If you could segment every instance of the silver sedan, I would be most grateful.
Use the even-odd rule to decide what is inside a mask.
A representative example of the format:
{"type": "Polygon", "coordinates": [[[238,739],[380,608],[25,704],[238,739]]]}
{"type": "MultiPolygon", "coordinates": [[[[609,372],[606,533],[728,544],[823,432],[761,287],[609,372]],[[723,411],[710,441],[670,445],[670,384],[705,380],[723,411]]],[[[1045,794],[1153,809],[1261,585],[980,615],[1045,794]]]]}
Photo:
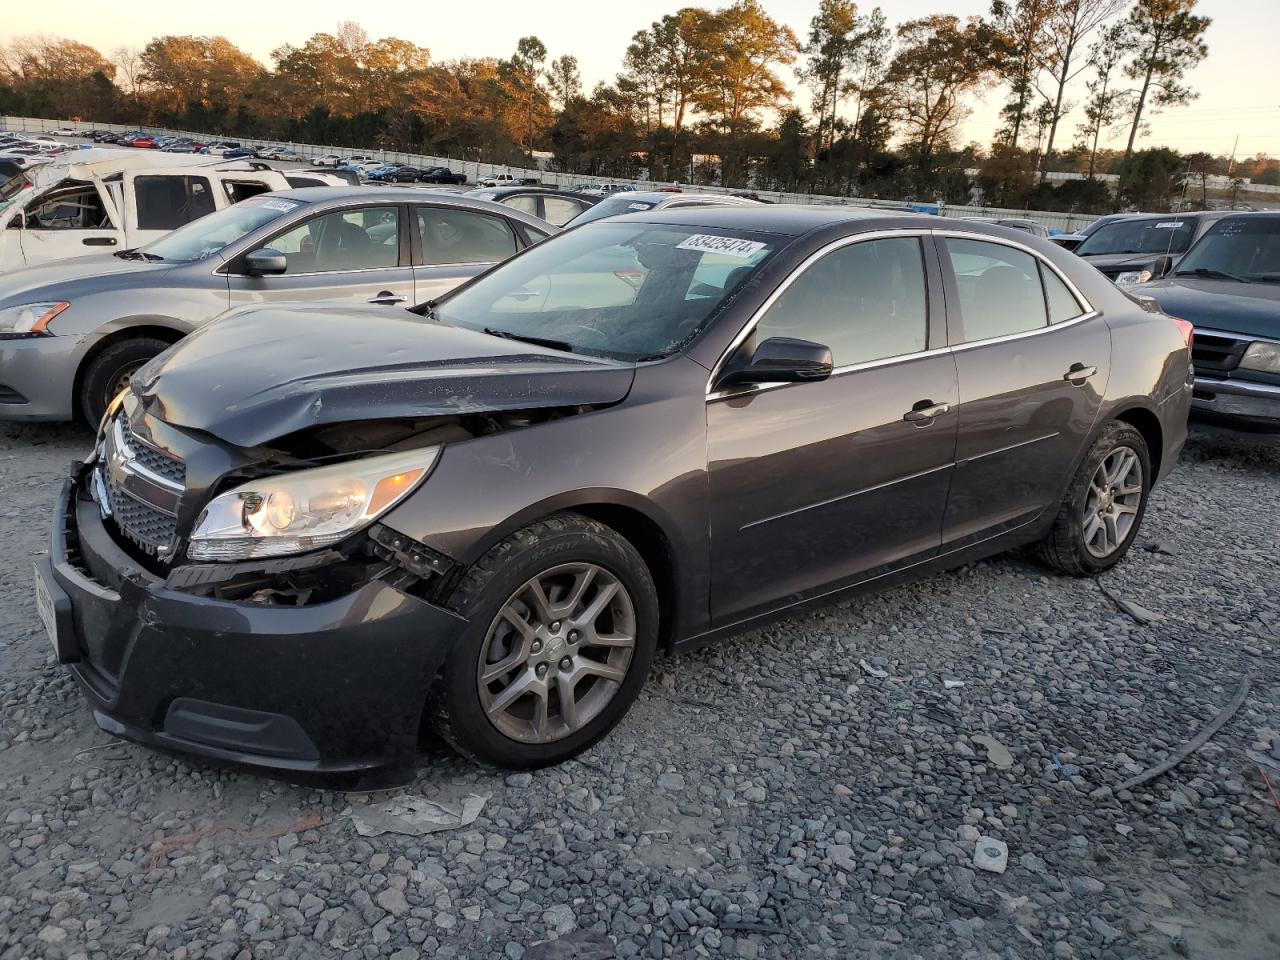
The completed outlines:
{"type": "Polygon", "coordinates": [[[140,366],[196,328],[231,308],[266,301],[331,301],[378,304],[393,309],[432,299],[557,230],[545,221],[495,203],[430,190],[318,187],[258,195],[191,223],[142,248],[17,271],[0,279],[0,420],[67,420],[80,417],[93,424],[140,366]]]}

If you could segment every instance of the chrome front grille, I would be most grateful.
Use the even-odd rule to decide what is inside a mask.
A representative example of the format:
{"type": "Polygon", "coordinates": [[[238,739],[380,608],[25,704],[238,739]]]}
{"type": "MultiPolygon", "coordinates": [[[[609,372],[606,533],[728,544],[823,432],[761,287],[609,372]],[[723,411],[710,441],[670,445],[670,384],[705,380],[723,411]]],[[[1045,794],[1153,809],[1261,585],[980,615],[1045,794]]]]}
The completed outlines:
{"type": "Polygon", "coordinates": [[[94,494],[104,514],[121,534],[152,556],[165,561],[171,557],[177,537],[177,513],[185,483],[185,465],[139,438],[131,429],[128,420],[122,412],[105,431],[94,494]]]}
{"type": "Polygon", "coordinates": [[[185,466],[182,461],[172,457],[144,441],[134,433],[126,415],[122,411],[119,415],[121,423],[121,430],[138,465],[160,477],[167,479],[181,488],[185,483],[185,466]]]}

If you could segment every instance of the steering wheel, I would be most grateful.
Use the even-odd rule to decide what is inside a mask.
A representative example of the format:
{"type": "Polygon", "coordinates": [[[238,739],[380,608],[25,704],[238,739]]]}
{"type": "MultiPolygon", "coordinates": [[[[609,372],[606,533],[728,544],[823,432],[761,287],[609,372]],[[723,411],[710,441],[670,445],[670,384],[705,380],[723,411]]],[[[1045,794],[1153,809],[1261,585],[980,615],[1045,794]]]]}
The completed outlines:
{"type": "Polygon", "coordinates": [[[575,323],[567,326],[566,330],[581,331],[589,335],[589,338],[595,341],[595,345],[607,347],[613,344],[611,339],[608,335],[596,328],[585,324],[575,323]]]}

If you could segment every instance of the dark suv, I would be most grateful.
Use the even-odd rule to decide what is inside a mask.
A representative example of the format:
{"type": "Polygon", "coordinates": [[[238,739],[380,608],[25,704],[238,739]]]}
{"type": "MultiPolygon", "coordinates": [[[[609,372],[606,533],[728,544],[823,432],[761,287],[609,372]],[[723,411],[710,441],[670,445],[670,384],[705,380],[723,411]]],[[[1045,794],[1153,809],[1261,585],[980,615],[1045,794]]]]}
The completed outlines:
{"type": "Polygon", "coordinates": [[[550,238],[414,312],[347,305],[259,305],[216,320],[148,364],[110,408],[91,457],[72,466],[57,507],[49,556],[37,564],[37,599],[59,659],[75,673],[103,730],[158,746],[277,767],[349,771],[411,758],[424,718],[465,754],[515,768],[570,758],[602,737],[635,700],[657,650],[688,647],[858,592],[1031,542],[1056,570],[1090,576],[1112,568],[1134,544],[1152,486],[1172,468],[1183,442],[1190,394],[1187,326],[1137,304],[1090,267],[1046,241],[983,224],[827,208],[747,204],[658,210],[591,223],[550,238]]]}
{"type": "Polygon", "coordinates": [[[1165,280],[1143,286],[1140,293],[1154,299],[1164,311],[1190,321],[1195,326],[1194,361],[1196,378],[1192,410],[1197,416],[1235,426],[1280,432],[1280,212],[1235,214],[1217,220],[1165,280]]]}

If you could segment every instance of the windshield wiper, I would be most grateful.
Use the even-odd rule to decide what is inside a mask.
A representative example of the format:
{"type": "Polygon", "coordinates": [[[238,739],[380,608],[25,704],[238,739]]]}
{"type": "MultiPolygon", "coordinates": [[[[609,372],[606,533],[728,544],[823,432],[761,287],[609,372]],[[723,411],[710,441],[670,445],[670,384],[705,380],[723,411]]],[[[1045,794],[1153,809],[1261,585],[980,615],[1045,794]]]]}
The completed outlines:
{"type": "Polygon", "coordinates": [[[485,327],[482,331],[489,335],[505,339],[533,344],[572,353],[573,349],[571,344],[564,341],[527,335],[523,335],[493,328],[485,327]]]}
{"type": "Polygon", "coordinates": [[[163,261],[163,257],[135,249],[129,249],[116,252],[114,256],[121,259],[130,260],[143,260],[151,262],[156,262],[163,261]]]}
{"type": "Polygon", "coordinates": [[[1193,276],[1207,278],[1216,278],[1227,279],[1243,283],[1249,283],[1254,282],[1246,278],[1220,270],[1205,268],[1196,268],[1187,270],[1175,270],[1173,276],[1193,276]]]}

